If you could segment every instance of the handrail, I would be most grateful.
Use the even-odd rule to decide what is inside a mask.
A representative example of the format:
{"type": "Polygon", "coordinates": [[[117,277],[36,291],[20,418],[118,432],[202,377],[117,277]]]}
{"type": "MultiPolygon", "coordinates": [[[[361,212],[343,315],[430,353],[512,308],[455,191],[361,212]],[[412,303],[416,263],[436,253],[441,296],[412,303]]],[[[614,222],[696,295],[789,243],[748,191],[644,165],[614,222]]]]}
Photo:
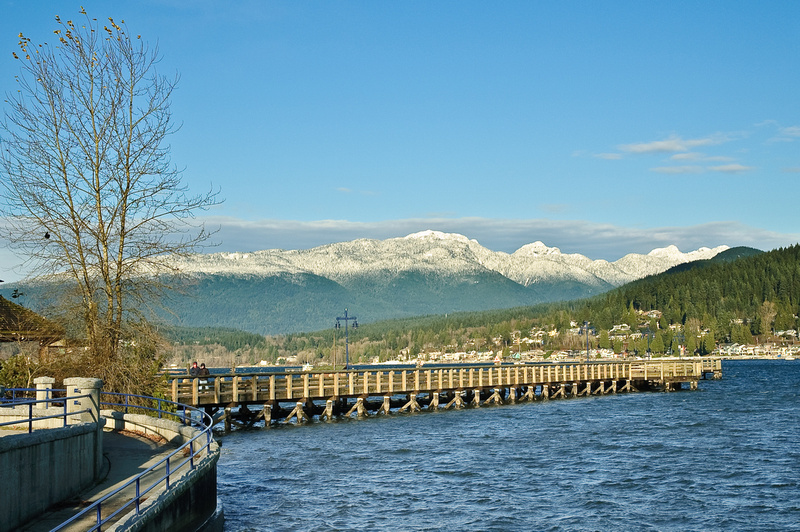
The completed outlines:
{"type": "MultiPolygon", "coordinates": [[[[38,390],[35,388],[8,388],[0,387],[0,404],[16,403],[29,397],[34,395],[38,390]],[[11,393],[11,398],[5,398],[5,393],[11,393]]],[[[66,390],[47,389],[48,392],[65,392],[66,390]]]]}
{"type": "Polygon", "coordinates": [[[132,478],[115,490],[87,506],[80,512],[51,530],[53,532],[63,529],[78,520],[92,513],[96,514],[96,523],[89,531],[101,530],[101,527],[134,505],[137,514],[139,514],[142,500],[147,494],[156,489],[163,483],[167,490],[171,488],[170,478],[183,473],[182,468],[188,464],[190,471],[195,469],[195,458],[209,449],[213,441],[212,434],[213,422],[211,416],[199,409],[164,399],[140,395],[103,392],[102,396],[124,397],[125,403],[101,401],[100,405],[121,408],[127,414],[129,408],[142,409],[158,413],[159,419],[164,415],[173,416],[185,424],[199,428],[201,431],[170,454],[138,475],[132,478]],[[121,492],[135,484],[136,495],[108,516],[102,518],[102,506],[121,492]],[[144,476],[153,472],[165,463],[165,473],[142,487],[144,476]],[[147,401],[156,401],[157,408],[130,403],[131,398],[143,399],[147,401]],[[172,463],[176,456],[183,453],[187,446],[190,450],[188,458],[175,464],[172,463]],[[162,404],[184,410],[182,414],[163,409],[162,404]],[[205,436],[205,442],[199,449],[195,450],[193,443],[205,436]],[[199,419],[194,420],[194,412],[200,413],[199,419]],[[185,414],[189,410],[189,417],[185,414]]]}
{"type": "Polygon", "coordinates": [[[0,423],[0,427],[18,425],[28,423],[28,433],[33,433],[33,423],[37,421],[41,421],[49,419],[63,418],[63,427],[68,426],[68,417],[80,414],[92,412],[90,408],[68,412],[68,401],[90,397],[90,395],[85,394],[56,399],[51,398],[38,400],[30,399],[19,401],[1,403],[0,408],[15,408],[21,406],[28,406],[28,412],[27,419],[21,419],[0,423]],[[63,413],[41,416],[33,416],[33,405],[43,403],[49,404],[54,402],[63,403],[63,413]]]}

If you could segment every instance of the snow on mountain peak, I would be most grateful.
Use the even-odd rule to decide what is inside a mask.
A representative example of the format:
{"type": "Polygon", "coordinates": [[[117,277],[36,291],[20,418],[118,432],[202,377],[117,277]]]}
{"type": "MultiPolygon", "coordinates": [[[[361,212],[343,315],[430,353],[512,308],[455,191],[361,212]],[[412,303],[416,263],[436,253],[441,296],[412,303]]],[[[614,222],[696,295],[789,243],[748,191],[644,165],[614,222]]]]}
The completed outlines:
{"type": "Polygon", "coordinates": [[[468,243],[470,240],[466,236],[456,233],[447,233],[439,231],[429,230],[425,230],[402,237],[407,240],[420,239],[450,240],[468,243]]]}
{"type": "Polygon", "coordinates": [[[536,241],[536,242],[524,245],[517,250],[514,255],[526,256],[551,255],[561,255],[561,250],[556,247],[549,247],[540,241],[536,241]]]}
{"type": "Polygon", "coordinates": [[[682,255],[682,253],[677,246],[673,245],[668,246],[663,248],[658,248],[654,249],[648,253],[648,256],[659,257],[676,257],[682,255]]]}
{"type": "Polygon", "coordinates": [[[493,271],[525,286],[536,283],[570,281],[598,287],[618,286],[646,276],[660,273],[678,264],[710,258],[729,248],[723,245],[712,249],[706,247],[684,254],[674,245],[656,249],[646,255],[630,254],[614,262],[590,259],[580,254],[563,254],[559,248],[546,246],[541,240],[521,247],[512,254],[488,250],[476,241],[459,234],[428,230],[402,237],[383,240],[362,239],[326,245],[304,250],[269,250],[246,253],[225,252],[206,255],[200,254],[176,260],[176,266],[187,273],[269,276],[285,273],[317,275],[338,282],[346,282],[361,275],[378,276],[395,275],[408,271],[426,271],[444,275],[457,275],[479,271],[493,271]]]}

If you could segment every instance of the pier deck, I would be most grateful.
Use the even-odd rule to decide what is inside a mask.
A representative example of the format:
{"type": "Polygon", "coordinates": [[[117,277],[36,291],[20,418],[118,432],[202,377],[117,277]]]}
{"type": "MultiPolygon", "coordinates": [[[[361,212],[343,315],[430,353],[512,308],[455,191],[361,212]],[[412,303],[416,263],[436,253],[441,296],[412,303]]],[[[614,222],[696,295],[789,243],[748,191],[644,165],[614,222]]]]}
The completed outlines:
{"type": "Polygon", "coordinates": [[[710,377],[718,378],[721,373],[721,359],[703,359],[550,363],[505,365],[483,364],[451,366],[424,366],[413,368],[372,367],[368,369],[271,373],[215,374],[205,383],[203,378],[175,376],[171,380],[172,401],[205,408],[212,413],[225,408],[230,419],[230,407],[240,407],[245,420],[262,419],[268,423],[277,418],[305,420],[314,415],[329,419],[334,415],[365,415],[369,409],[387,414],[392,408],[414,411],[426,407],[430,409],[510,402],[649,390],[680,390],[684,384],[695,390],[699,380],[710,377]],[[258,405],[262,407],[260,412],[251,416],[247,405],[258,405]],[[368,399],[383,398],[381,403],[369,405],[368,399]],[[280,403],[290,403],[291,410],[282,408],[280,403]]]}

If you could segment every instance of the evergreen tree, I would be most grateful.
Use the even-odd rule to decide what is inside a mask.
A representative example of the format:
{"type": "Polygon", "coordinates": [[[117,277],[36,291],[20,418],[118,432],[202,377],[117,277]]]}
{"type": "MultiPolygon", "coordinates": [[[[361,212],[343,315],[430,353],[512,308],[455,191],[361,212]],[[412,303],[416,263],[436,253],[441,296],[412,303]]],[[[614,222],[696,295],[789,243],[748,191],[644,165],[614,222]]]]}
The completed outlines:
{"type": "Polygon", "coordinates": [[[650,348],[651,352],[659,354],[663,354],[665,350],[665,346],[662,332],[660,331],[655,334],[655,338],[651,341],[650,348]]]}
{"type": "Polygon", "coordinates": [[[686,343],[686,354],[689,356],[693,356],[698,347],[697,342],[697,337],[693,334],[687,334],[686,343]]]}
{"type": "Polygon", "coordinates": [[[611,339],[610,341],[608,330],[604,329],[600,331],[599,338],[599,347],[602,349],[607,349],[611,348],[611,339]]]}

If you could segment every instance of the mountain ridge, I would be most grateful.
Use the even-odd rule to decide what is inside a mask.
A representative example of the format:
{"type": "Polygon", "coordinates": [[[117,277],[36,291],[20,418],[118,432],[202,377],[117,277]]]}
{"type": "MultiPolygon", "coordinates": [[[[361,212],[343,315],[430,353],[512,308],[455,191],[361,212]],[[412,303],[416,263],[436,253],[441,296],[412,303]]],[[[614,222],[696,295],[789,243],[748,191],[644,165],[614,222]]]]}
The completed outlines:
{"type": "Polygon", "coordinates": [[[612,263],[603,259],[593,260],[581,254],[565,254],[555,247],[549,247],[540,241],[524,245],[511,254],[492,251],[464,235],[434,231],[422,231],[411,235],[383,240],[363,239],[324,245],[304,250],[283,250],[277,249],[249,252],[222,252],[210,254],[198,254],[175,261],[175,265],[184,273],[271,275],[278,272],[305,273],[322,276],[338,282],[372,272],[429,271],[453,274],[485,270],[492,270],[524,286],[532,284],[541,279],[562,278],[566,277],[582,282],[618,286],[635,279],[658,273],[678,264],[711,258],[721,252],[727,250],[729,246],[705,247],[686,253],[681,252],[675,245],[656,249],[645,255],[631,253],[612,263]]]}
{"type": "Polygon", "coordinates": [[[539,241],[524,245],[512,253],[496,252],[463,235],[424,230],[407,236],[382,240],[362,239],[325,245],[305,250],[267,250],[245,253],[226,252],[189,256],[175,264],[193,280],[195,299],[179,297],[170,305],[185,326],[229,326],[264,334],[277,334],[324,329],[331,326],[333,317],[347,307],[358,314],[362,323],[403,317],[477,310],[491,310],[588,297],[610,290],[633,280],[662,272],[676,265],[711,258],[729,247],[705,248],[683,254],[676,246],[659,248],[645,255],[629,254],[616,261],[593,260],[579,254],[566,254],[539,241]]]}
{"type": "MultiPolygon", "coordinates": [[[[675,265],[708,259],[730,248],[722,246],[684,253],[674,246],[656,249],[645,255],[629,254],[616,261],[594,260],[580,254],[566,254],[539,241],[524,245],[512,253],[492,251],[464,235],[434,231],[424,231],[405,236],[383,240],[362,239],[325,245],[303,250],[266,250],[251,252],[219,252],[172,259],[173,265],[185,274],[178,283],[181,287],[164,299],[170,312],[159,313],[160,320],[177,325],[196,327],[229,327],[260,334],[283,334],[328,328],[344,308],[349,308],[364,323],[396,318],[467,311],[500,309],[594,296],[637,279],[663,272],[675,265]]],[[[33,297],[34,288],[26,288],[26,292],[33,297]]]]}

